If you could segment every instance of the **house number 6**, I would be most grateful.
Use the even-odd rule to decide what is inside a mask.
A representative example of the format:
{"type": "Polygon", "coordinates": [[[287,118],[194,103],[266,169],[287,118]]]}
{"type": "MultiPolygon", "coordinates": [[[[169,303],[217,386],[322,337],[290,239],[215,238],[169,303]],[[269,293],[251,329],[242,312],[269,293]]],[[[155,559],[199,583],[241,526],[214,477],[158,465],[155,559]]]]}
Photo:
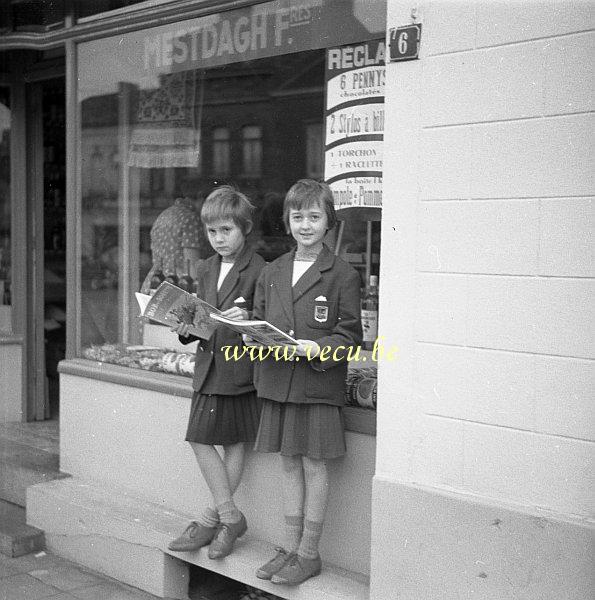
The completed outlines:
{"type": "Polygon", "coordinates": [[[398,50],[399,54],[404,55],[406,54],[408,47],[408,33],[406,32],[401,32],[398,39],[398,50]]]}
{"type": "Polygon", "coordinates": [[[410,60],[418,58],[422,27],[421,23],[413,23],[413,24],[401,27],[391,28],[389,31],[389,37],[390,61],[410,60]]]}

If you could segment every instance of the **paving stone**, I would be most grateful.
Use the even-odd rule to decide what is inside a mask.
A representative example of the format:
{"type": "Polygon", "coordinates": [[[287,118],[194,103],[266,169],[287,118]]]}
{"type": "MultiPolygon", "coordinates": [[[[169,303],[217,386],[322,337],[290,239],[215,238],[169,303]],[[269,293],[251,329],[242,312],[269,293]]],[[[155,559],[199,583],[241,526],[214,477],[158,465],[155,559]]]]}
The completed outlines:
{"type": "Polygon", "coordinates": [[[0,600],[38,600],[56,595],[61,591],[56,588],[45,584],[27,574],[18,574],[0,579],[0,600]]]}
{"type": "Polygon", "coordinates": [[[77,600],[156,600],[156,596],[123,585],[110,582],[106,582],[98,585],[74,590],[70,592],[77,600]]]}
{"type": "Polygon", "coordinates": [[[42,551],[42,552],[31,554],[16,558],[1,557],[4,563],[8,565],[19,573],[28,573],[29,571],[53,568],[70,564],[69,562],[57,556],[42,551]]]}
{"type": "Polygon", "coordinates": [[[65,565],[52,568],[33,570],[28,572],[29,575],[47,584],[64,591],[68,591],[101,583],[102,580],[88,572],[82,570],[73,565],[65,565]]]}
{"type": "Polygon", "coordinates": [[[16,566],[12,565],[10,560],[6,557],[0,555],[0,578],[6,577],[17,574],[21,572],[16,566]]]}

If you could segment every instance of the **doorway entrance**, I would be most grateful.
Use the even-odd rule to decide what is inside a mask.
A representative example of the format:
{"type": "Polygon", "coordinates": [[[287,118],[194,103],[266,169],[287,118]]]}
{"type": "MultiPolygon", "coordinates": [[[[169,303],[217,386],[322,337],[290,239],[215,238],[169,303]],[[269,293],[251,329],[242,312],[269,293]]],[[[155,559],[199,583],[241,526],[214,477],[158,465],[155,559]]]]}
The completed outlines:
{"type": "Polygon", "coordinates": [[[65,78],[58,78],[44,81],[38,84],[41,88],[43,127],[43,199],[44,263],[43,276],[44,298],[43,311],[46,385],[44,403],[44,417],[53,419],[59,416],[59,379],[57,369],[58,362],[65,357],[66,299],[66,207],[65,196],[66,188],[65,165],[65,78]]]}
{"type": "Polygon", "coordinates": [[[65,120],[65,80],[63,76],[48,77],[40,76],[38,80],[26,84],[27,166],[28,177],[27,186],[27,306],[26,367],[27,420],[36,421],[59,418],[59,380],[57,370],[58,363],[65,355],[66,301],[66,283],[65,120]]]}

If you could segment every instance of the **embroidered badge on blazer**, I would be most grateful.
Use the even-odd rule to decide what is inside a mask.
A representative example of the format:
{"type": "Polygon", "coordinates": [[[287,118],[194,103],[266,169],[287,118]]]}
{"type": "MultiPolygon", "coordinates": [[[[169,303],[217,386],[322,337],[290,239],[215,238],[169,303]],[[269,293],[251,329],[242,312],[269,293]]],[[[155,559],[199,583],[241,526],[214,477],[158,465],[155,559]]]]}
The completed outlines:
{"type": "Polygon", "coordinates": [[[329,310],[326,297],[324,296],[320,296],[315,299],[314,313],[314,317],[315,321],[322,323],[327,322],[329,310]]]}

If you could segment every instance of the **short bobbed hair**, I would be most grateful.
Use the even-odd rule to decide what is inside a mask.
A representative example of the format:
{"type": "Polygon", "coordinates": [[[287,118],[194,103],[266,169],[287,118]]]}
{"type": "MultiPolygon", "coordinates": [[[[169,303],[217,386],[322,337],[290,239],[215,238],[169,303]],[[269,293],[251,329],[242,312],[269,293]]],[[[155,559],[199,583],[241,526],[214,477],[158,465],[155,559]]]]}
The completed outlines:
{"type": "Polygon", "coordinates": [[[201,219],[204,225],[206,226],[216,221],[230,219],[240,228],[245,236],[251,231],[253,223],[252,216],[254,207],[245,195],[233,187],[228,185],[224,185],[213,190],[207,197],[201,209],[201,219]]]}
{"type": "Polygon", "coordinates": [[[337,223],[337,219],[334,204],[333,194],[328,184],[309,179],[301,179],[290,188],[285,197],[283,215],[283,220],[287,231],[290,232],[289,219],[290,210],[297,210],[308,209],[316,205],[325,211],[327,218],[327,226],[330,231],[337,223]]]}

